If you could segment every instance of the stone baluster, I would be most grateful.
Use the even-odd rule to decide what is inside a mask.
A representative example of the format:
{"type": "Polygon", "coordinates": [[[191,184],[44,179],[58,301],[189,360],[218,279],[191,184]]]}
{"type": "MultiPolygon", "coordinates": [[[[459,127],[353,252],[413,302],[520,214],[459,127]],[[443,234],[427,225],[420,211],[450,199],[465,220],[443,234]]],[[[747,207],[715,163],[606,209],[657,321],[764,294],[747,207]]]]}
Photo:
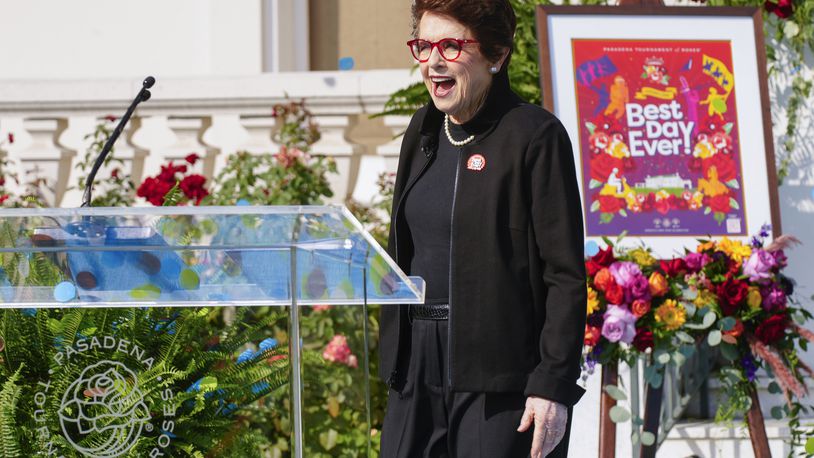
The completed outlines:
{"type": "Polygon", "coordinates": [[[312,154],[323,154],[331,157],[336,161],[338,173],[329,175],[328,179],[335,196],[328,200],[333,203],[343,203],[353,190],[351,184],[356,181],[352,169],[353,157],[362,153],[362,147],[347,140],[346,135],[356,121],[357,115],[315,115],[314,120],[317,124],[321,134],[320,140],[311,147],[312,154]]]}
{"type": "Polygon", "coordinates": [[[384,125],[392,131],[392,140],[378,147],[376,153],[385,158],[386,170],[390,172],[396,172],[398,164],[398,160],[404,131],[408,128],[410,116],[400,116],[391,115],[383,117],[384,125]]]}
{"type": "Polygon", "coordinates": [[[22,184],[23,172],[22,165],[20,161],[20,151],[23,151],[29,147],[33,141],[31,135],[24,127],[23,118],[11,117],[0,118],[0,158],[5,159],[5,167],[0,170],[0,177],[5,180],[3,186],[8,193],[19,195],[22,191],[22,184]]]}
{"type": "Polygon", "coordinates": [[[88,149],[94,140],[88,136],[93,133],[97,124],[97,119],[93,116],[78,115],[59,119],[56,134],[56,144],[69,156],[73,159],[67,172],[60,170],[60,175],[67,174],[67,188],[65,192],[56,203],[56,206],[75,207],[81,205],[85,182],[94,161],[95,157],[90,160],[86,170],[80,170],[79,163],[84,160],[88,149]]]}
{"type": "Polygon", "coordinates": [[[14,192],[19,195],[24,194],[28,191],[36,192],[45,205],[51,206],[58,202],[68,185],[68,173],[62,173],[69,170],[72,156],[70,152],[64,151],[56,145],[56,136],[58,123],[57,119],[40,119],[34,120],[19,118],[3,119],[3,126],[0,131],[14,134],[14,143],[5,146],[9,160],[17,170],[17,175],[20,182],[20,186],[15,186],[14,192]],[[44,180],[44,186],[32,187],[37,180],[44,180]]]}
{"type": "MultiPolygon", "coordinates": [[[[131,120],[132,126],[131,134],[128,139],[134,150],[132,173],[132,178],[137,188],[144,178],[158,174],[161,166],[167,161],[167,149],[178,143],[178,138],[169,125],[168,117],[164,115],[137,117],[131,120]]],[[[140,205],[143,201],[136,200],[140,205]]]]}
{"type": "Polygon", "coordinates": [[[207,147],[207,161],[212,161],[213,165],[212,174],[217,175],[224,167],[230,155],[244,148],[250,137],[249,131],[244,127],[238,114],[216,114],[203,119],[200,139],[201,143],[207,147]]]}

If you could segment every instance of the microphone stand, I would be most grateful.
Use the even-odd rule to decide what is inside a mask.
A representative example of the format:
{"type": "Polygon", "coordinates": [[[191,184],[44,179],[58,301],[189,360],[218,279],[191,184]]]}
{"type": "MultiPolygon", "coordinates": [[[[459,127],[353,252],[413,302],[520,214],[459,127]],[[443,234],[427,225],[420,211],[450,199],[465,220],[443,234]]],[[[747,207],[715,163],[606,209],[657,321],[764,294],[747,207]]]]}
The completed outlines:
{"type": "Polygon", "coordinates": [[[139,103],[149,100],[151,96],[149,89],[155,84],[155,80],[151,75],[143,80],[143,86],[121,119],[111,135],[107,140],[101,151],[97,157],[93,166],[87,178],[84,191],[83,200],[81,207],[90,207],[92,199],[92,188],[94,180],[99,168],[102,166],[107,156],[139,103]]]}

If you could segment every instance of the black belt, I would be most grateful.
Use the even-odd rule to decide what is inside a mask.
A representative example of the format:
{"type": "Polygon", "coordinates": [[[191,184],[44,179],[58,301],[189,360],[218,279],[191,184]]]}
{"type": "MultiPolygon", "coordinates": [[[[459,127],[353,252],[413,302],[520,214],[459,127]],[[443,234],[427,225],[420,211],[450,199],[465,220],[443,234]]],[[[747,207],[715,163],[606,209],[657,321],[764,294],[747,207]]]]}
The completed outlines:
{"type": "Polygon", "coordinates": [[[414,304],[409,306],[409,316],[412,321],[417,319],[424,320],[447,320],[449,317],[449,305],[447,304],[428,305],[424,304],[414,304]]]}

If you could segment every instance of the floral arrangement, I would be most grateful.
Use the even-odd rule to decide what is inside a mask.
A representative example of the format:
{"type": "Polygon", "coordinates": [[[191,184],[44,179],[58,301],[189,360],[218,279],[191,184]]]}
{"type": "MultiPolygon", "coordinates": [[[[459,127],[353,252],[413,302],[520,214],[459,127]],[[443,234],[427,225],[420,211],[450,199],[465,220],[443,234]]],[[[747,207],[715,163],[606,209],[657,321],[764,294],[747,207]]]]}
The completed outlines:
{"type": "MultiPolygon", "coordinates": [[[[770,391],[784,394],[787,406],[771,409],[775,418],[789,417],[791,425],[799,425],[799,414],[806,409],[797,401],[807,394],[803,377],[814,376],[814,371],[798,358],[798,349],[806,350],[808,342],[814,342],[814,334],[802,326],[813,316],[793,301],[793,281],[782,274],[787,262],[784,250],[798,241],[786,235],[769,242],[770,226],[765,226],[747,244],[724,237],[720,241],[700,240],[698,246],[681,257],[668,260],[656,260],[646,248],[622,249],[606,240],[608,246],[586,260],[588,297],[583,359],[583,380],[593,373],[595,364],[625,361],[629,364],[644,354],[652,362],[645,370],[645,380],[654,387],[661,385],[664,366],[671,363],[680,367],[703,339],[730,363],[719,368],[718,372],[727,396],[719,405],[716,421],[729,421],[751,408],[757,371],[762,368],[773,380],[770,391]]],[[[630,416],[623,408],[617,408],[614,421],[626,421],[630,416]]],[[[795,430],[797,442],[803,432],[795,430]]]]}

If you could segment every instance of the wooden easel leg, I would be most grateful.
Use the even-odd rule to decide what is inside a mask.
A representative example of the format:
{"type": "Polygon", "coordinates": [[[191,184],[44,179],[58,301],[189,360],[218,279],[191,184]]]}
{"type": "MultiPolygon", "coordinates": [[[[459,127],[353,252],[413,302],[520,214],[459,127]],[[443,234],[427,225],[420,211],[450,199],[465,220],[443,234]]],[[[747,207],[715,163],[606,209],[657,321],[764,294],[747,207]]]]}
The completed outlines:
{"type": "MultiPolygon", "coordinates": [[[[599,450],[599,458],[614,458],[616,447],[616,424],[610,418],[610,409],[616,405],[616,400],[606,393],[603,388],[601,395],[600,413],[599,450]]],[[[602,366],[602,387],[610,384],[614,385],[618,385],[618,368],[617,363],[610,363],[602,366]]]]}
{"type": "MultiPolygon", "coordinates": [[[[658,438],[660,419],[661,408],[664,386],[663,382],[657,389],[653,387],[647,382],[645,393],[645,402],[643,432],[649,432],[658,438]]],[[[658,440],[649,446],[641,445],[640,458],[655,458],[658,447],[658,440]]]]}
{"type": "Polygon", "coordinates": [[[765,427],[764,418],[761,409],[758,395],[753,385],[750,390],[750,396],[752,401],[751,406],[747,414],[750,437],[755,458],[771,458],[771,454],[765,427]]]}

